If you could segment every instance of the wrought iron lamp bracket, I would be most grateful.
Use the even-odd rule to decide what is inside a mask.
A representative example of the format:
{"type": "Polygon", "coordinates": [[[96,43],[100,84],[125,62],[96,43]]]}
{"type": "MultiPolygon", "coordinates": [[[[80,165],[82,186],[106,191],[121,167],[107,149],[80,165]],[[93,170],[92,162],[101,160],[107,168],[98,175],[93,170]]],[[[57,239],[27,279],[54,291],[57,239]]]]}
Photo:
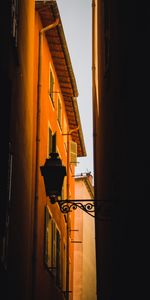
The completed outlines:
{"type": "Polygon", "coordinates": [[[92,200],[88,199],[89,200],[69,200],[65,199],[67,200],[58,200],[57,202],[59,205],[61,212],[65,214],[73,211],[77,209],[78,208],[79,208],[90,215],[90,216],[95,217],[94,212],[95,214],[95,206],[92,200]]]}
{"type": "Polygon", "coordinates": [[[58,203],[59,207],[60,207],[60,211],[64,214],[70,213],[78,208],[85,212],[89,215],[97,219],[104,220],[111,220],[112,216],[112,202],[107,200],[108,201],[100,200],[89,199],[79,200],[58,200],[58,198],[54,198],[56,199],[52,202],[51,200],[51,203],[58,203]]]}

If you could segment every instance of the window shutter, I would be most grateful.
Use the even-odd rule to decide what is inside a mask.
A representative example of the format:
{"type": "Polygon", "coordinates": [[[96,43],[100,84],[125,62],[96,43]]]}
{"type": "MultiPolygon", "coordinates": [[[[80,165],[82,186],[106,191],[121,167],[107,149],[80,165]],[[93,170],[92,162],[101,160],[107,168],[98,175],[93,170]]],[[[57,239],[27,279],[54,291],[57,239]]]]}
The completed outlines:
{"type": "Polygon", "coordinates": [[[62,108],[60,99],[58,97],[58,121],[61,128],[62,128],[62,108]]]}
{"type": "Polygon", "coordinates": [[[70,141],[70,163],[74,163],[76,167],[77,163],[77,143],[73,141],[70,141]]]}

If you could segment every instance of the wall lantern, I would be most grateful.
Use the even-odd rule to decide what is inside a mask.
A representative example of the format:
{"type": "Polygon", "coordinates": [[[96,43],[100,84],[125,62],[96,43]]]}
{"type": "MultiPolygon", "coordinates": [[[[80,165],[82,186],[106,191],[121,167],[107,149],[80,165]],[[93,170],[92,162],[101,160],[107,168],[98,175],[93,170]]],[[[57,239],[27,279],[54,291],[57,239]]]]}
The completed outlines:
{"type": "Polygon", "coordinates": [[[53,152],[50,154],[50,158],[46,159],[45,165],[40,167],[42,176],[44,177],[44,181],[46,193],[47,196],[49,196],[51,203],[53,204],[58,201],[58,196],[61,196],[61,194],[64,178],[66,175],[66,167],[62,165],[62,162],[60,158],[59,157],[58,153],[54,152],[53,152]]]}
{"type": "MultiPolygon", "coordinates": [[[[62,165],[62,162],[58,154],[59,153],[53,152],[50,154],[50,158],[46,159],[44,166],[40,166],[41,173],[44,179],[45,188],[46,194],[49,197],[52,204],[58,203],[60,208],[60,211],[65,214],[70,212],[79,208],[90,215],[91,216],[95,218],[95,203],[94,199],[74,200],[67,199],[65,200],[58,200],[58,196],[61,196],[61,194],[64,178],[67,174],[66,173],[66,167],[62,165]]],[[[99,208],[102,212],[102,215],[108,216],[107,212],[109,207],[105,206],[111,202],[107,201],[96,200],[96,202],[99,202],[99,208]]]]}
{"type": "Polygon", "coordinates": [[[58,200],[58,196],[61,196],[61,194],[64,178],[66,175],[66,167],[62,165],[62,162],[58,154],[59,153],[53,152],[50,154],[50,158],[46,159],[44,166],[40,166],[41,173],[44,179],[44,182],[46,194],[49,197],[52,204],[58,203],[60,208],[61,212],[65,214],[74,210],[78,208],[79,208],[86,212],[90,215],[94,217],[93,212],[94,214],[95,208],[93,201],[89,199],[87,200],[58,200]]]}

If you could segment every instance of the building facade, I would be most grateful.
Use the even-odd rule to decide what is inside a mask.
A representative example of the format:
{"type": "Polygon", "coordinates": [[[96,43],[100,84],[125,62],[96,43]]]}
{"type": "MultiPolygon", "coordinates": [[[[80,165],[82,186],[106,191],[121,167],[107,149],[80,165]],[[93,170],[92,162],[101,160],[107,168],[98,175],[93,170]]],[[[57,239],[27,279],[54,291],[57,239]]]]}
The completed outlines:
{"type": "Polygon", "coordinates": [[[2,175],[0,181],[0,201],[1,205],[0,210],[1,227],[0,238],[0,249],[1,289],[2,297],[9,300],[12,296],[17,299],[31,299],[32,283],[32,225],[33,185],[33,149],[32,145],[33,141],[33,63],[34,47],[33,43],[34,31],[34,7],[35,3],[32,1],[6,1],[2,3],[0,15],[1,29],[3,44],[0,62],[1,87],[2,95],[1,93],[0,126],[0,135],[3,142],[1,149],[1,156],[2,175]]]}
{"type": "MultiPolygon", "coordinates": [[[[35,138],[38,134],[40,139],[39,148],[39,166],[44,165],[45,160],[51,152],[57,152],[67,170],[67,178],[65,178],[62,195],[61,199],[74,199],[75,188],[74,183],[75,161],[72,161],[71,145],[77,145],[76,156],[85,155],[85,151],[76,97],[78,93],[65,38],[58,8],[56,2],[50,1],[43,3],[43,1],[36,1],[35,28],[35,74],[34,78],[35,96],[36,108],[39,104],[37,99],[41,102],[40,113],[41,115],[40,124],[41,131],[39,135],[36,131],[35,138]],[[54,24],[54,27],[49,29],[49,24],[54,24]],[[39,32],[43,35],[41,41],[39,37],[39,32]],[[37,65],[41,65],[40,66],[37,73],[37,65]],[[40,54],[37,49],[42,49],[40,54]],[[73,138],[73,132],[75,132],[75,136],[73,138]],[[56,19],[59,23],[57,24],[56,19]]],[[[41,283],[41,278],[43,267],[43,245],[40,240],[44,240],[44,232],[36,233],[39,236],[36,242],[38,247],[34,246],[41,251],[35,255],[40,259],[38,267],[35,271],[37,279],[35,283],[36,299],[44,296],[42,291],[46,291],[44,298],[48,298],[51,293],[52,298],[61,299],[72,299],[73,284],[73,247],[69,247],[70,239],[66,237],[70,234],[69,229],[72,224],[73,214],[65,219],[58,205],[51,205],[45,196],[43,181],[43,177],[39,176],[39,183],[38,198],[39,203],[37,209],[37,217],[40,222],[39,228],[43,228],[44,220],[44,213],[42,217],[42,210],[46,209],[46,229],[47,234],[46,241],[46,261],[47,271],[43,273],[43,286],[41,283]],[[52,282],[54,286],[52,291],[52,282]],[[51,285],[47,284],[51,281],[51,285]],[[70,251],[68,252],[68,246],[70,251]]],[[[32,148],[37,148],[38,146],[32,148]]]]}

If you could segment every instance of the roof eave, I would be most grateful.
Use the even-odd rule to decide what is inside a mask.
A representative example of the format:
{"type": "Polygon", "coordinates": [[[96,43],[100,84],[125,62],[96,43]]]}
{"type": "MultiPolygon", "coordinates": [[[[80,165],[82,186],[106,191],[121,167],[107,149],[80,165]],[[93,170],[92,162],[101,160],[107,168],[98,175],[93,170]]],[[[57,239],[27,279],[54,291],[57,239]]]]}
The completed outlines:
{"type": "MultiPolygon", "coordinates": [[[[51,15],[51,22],[54,22],[57,17],[60,21],[58,26],[50,31],[46,33],[47,40],[49,47],[51,53],[51,33],[56,34],[58,39],[61,46],[62,52],[59,53],[63,56],[63,64],[64,62],[66,67],[68,74],[69,81],[67,85],[69,84],[69,92],[67,96],[65,93],[66,87],[63,87],[63,83],[60,83],[61,92],[63,96],[70,129],[75,128],[79,126],[78,133],[72,133],[72,139],[77,142],[77,156],[82,157],[87,155],[86,152],[81,123],[80,118],[77,102],[78,91],[76,82],[73,70],[69,53],[65,36],[58,7],[55,0],[45,1],[41,1],[37,0],[39,1],[35,1],[35,8],[38,10],[43,26],[47,26],[49,22],[47,16],[51,15]],[[71,117],[70,114],[70,108],[71,110],[71,117]]],[[[55,49],[52,55],[52,57],[56,71],[58,73],[57,69],[55,57],[55,49]]]]}

